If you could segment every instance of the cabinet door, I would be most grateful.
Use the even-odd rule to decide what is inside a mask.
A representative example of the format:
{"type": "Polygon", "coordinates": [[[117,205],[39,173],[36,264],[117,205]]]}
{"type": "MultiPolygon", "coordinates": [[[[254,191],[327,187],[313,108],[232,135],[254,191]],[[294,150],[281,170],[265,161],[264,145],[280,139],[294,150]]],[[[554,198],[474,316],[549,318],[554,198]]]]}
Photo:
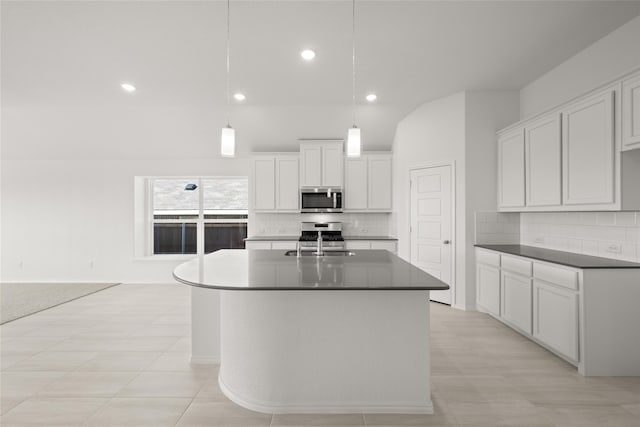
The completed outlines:
{"type": "Polygon", "coordinates": [[[559,206],[561,202],[561,144],[560,117],[557,113],[552,115],[525,127],[526,191],[526,206],[559,206]]]}
{"type": "Polygon", "coordinates": [[[623,82],[622,91],[622,128],[623,148],[640,148],[640,76],[635,77],[623,82]]]}
{"type": "Polygon", "coordinates": [[[605,93],[598,95],[572,105],[563,112],[562,125],[563,136],[562,147],[563,173],[563,203],[569,205],[614,203],[614,153],[615,145],[613,129],[613,90],[605,93]]]}
{"type": "Polygon", "coordinates": [[[577,293],[554,286],[538,280],[534,278],[533,291],[533,336],[554,350],[574,360],[578,361],[578,304],[577,293]]]}
{"type": "Polygon", "coordinates": [[[371,241],[370,244],[370,248],[373,249],[381,249],[386,250],[393,254],[397,254],[397,245],[395,241],[371,241]]]}
{"type": "Polygon", "coordinates": [[[495,316],[500,316],[500,273],[498,269],[481,264],[477,264],[476,278],[477,284],[477,303],[482,307],[495,316]]]}
{"type": "Polygon", "coordinates": [[[391,186],[392,178],[392,172],[391,170],[392,164],[390,156],[371,156],[368,160],[368,208],[375,210],[391,210],[392,206],[391,186]]]}
{"type": "Polygon", "coordinates": [[[253,209],[258,210],[271,210],[275,209],[275,160],[273,157],[254,159],[253,164],[253,209]]]}
{"type": "Polygon", "coordinates": [[[345,241],[345,248],[348,250],[369,249],[371,249],[371,242],[369,241],[355,240],[347,240],[349,241],[345,241]]]}
{"type": "Polygon", "coordinates": [[[298,166],[299,162],[297,158],[293,157],[276,157],[276,210],[286,210],[299,211],[299,170],[298,166]]]}
{"type": "Polygon", "coordinates": [[[502,312],[501,316],[505,321],[509,323],[530,335],[532,334],[532,278],[503,271],[501,279],[502,312]]]}
{"type": "Polygon", "coordinates": [[[300,159],[301,163],[300,170],[300,186],[322,186],[322,148],[321,144],[313,143],[302,143],[300,149],[300,159]]]}
{"type": "Polygon", "coordinates": [[[346,210],[363,210],[367,208],[367,158],[363,156],[359,158],[346,158],[345,169],[344,207],[346,210]]]}
{"type": "Polygon", "coordinates": [[[326,143],[322,145],[322,186],[343,187],[343,143],[326,143]]]}
{"type": "Polygon", "coordinates": [[[245,249],[249,249],[253,250],[256,249],[271,249],[271,242],[267,241],[245,241],[245,249]]]}
{"type": "Polygon", "coordinates": [[[499,207],[523,207],[525,204],[525,164],[524,141],[524,132],[520,130],[516,132],[502,137],[498,140],[498,189],[499,207]]]}

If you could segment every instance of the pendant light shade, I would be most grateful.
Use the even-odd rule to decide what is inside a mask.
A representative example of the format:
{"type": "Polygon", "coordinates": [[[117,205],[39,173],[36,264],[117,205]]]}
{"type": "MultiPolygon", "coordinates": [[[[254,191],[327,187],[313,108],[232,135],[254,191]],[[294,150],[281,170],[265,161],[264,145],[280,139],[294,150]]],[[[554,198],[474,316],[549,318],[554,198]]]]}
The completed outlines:
{"type": "Polygon", "coordinates": [[[348,157],[359,157],[361,154],[361,129],[356,127],[355,126],[348,130],[347,145],[347,153],[346,153],[348,157]]]}
{"type": "Polygon", "coordinates": [[[222,128],[221,137],[221,156],[226,157],[235,157],[235,129],[229,126],[226,127],[222,128]]]}

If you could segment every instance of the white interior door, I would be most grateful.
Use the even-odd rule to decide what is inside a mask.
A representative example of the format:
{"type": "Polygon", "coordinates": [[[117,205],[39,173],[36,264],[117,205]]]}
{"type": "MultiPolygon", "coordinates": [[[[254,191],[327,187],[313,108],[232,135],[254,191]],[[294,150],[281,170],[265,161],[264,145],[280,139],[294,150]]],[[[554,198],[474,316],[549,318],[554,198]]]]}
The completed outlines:
{"type": "MultiPolygon", "coordinates": [[[[411,263],[420,268],[451,286],[452,272],[452,202],[451,167],[447,165],[414,170],[411,171],[411,230],[410,234],[411,246],[411,263]]],[[[451,289],[444,291],[431,291],[431,300],[451,305],[451,289]]]]}

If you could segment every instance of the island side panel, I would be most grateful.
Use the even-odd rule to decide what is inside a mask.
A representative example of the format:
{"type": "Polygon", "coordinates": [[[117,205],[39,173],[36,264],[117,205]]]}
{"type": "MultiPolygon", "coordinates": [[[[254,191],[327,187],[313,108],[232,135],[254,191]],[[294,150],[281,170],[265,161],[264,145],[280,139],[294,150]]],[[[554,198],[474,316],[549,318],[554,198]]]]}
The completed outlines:
{"type": "Polygon", "coordinates": [[[192,346],[191,363],[196,364],[216,364],[220,363],[220,290],[195,287],[191,287],[191,314],[192,346]]]}
{"type": "Polygon", "coordinates": [[[229,398],[246,408],[267,413],[433,413],[430,391],[429,320],[429,291],[319,291],[243,292],[221,291],[221,364],[219,380],[222,389],[229,398]]]}
{"type": "Polygon", "coordinates": [[[580,332],[581,336],[580,362],[578,368],[581,374],[587,376],[640,376],[640,342],[638,331],[640,324],[640,310],[637,305],[640,300],[640,269],[583,269],[580,312],[581,318],[580,332]]]}

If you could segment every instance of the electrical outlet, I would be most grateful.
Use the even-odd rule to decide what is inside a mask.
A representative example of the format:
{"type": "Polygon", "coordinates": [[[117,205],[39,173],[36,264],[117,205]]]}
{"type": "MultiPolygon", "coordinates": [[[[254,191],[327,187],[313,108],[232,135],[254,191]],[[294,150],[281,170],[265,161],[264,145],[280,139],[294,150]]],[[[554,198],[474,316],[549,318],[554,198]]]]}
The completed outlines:
{"type": "Polygon", "coordinates": [[[94,267],[94,262],[92,259],[89,263],[89,266],[92,270],[94,267]]]}
{"type": "Polygon", "coordinates": [[[19,261],[19,268],[22,269],[23,269],[24,264],[23,261],[19,261]]]}
{"type": "Polygon", "coordinates": [[[535,243],[539,243],[543,244],[544,242],[544,237],[536,237],[534,240],[535,243]]]}
{"type": "Polygon", "coordinates": [[[368,229],[364,228],[362,228],[361,231],[361,233],[366,234],[368,233],[368,229]]]}
{"type": "Polygon", "coordinates": [[[613,253],[621,253],[622,249],[621,248],[621,244],[614,243],[610,243],[605,249],[606,252],[613,253]]]}

